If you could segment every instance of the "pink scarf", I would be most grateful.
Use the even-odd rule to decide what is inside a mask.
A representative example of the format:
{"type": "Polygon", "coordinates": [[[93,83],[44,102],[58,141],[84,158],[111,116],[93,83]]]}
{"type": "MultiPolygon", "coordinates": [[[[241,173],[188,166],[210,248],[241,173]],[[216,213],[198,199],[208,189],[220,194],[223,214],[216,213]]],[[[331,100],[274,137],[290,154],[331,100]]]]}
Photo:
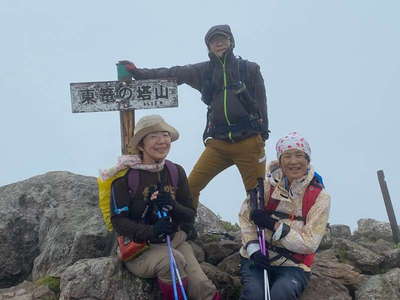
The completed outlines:
{"type": "Polygon", "coordinates": [[[100,170],[100,175],[103,180],[106,180],[112,177],[120,171],[126,168],[130,168],[144,170],[152,172],[159,172],[164,168],[165,160],[164,158],[160,163],[150,164],[143,164],[140,155],[135,155],[123,155],[118,158],[118,162],[114,167],[104,170],[100,170]]]}

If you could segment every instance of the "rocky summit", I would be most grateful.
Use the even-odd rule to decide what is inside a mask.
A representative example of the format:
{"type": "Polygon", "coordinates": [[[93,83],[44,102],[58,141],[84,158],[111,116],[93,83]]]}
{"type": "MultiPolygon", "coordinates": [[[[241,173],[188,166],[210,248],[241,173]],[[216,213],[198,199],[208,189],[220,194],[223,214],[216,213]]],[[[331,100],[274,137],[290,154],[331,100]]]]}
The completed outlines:
{"type": "MultiPolygon", "coordinates": [[[[97,184],[95,178],[73,174],[68,172],[50,172],[20,182],[0,187],[0,300],[56,299],[95,300],[160,299],[160,292],[153,280],[145,280],[135,277],[126,270],[115,254],[115,236],[105,229],[97,202],[97,184]]],[[[360,219],[355,233],[347,225],[333,225],[329,227],[317,254],[310,283],[303,296],[302,300],[321,299],[356,299],[360,300],[373,299],[400,299],[400,246],[393,243],[390,224],[370,219],[360,219]]],[[[224,299],[238,299],[240,291],[239,263],[240,233],[235,226],[223,221],[207,208],[200,204],[196,225],[199,234],[196,240],[190,242],[204,271],[222,292],[224,299]]]]}

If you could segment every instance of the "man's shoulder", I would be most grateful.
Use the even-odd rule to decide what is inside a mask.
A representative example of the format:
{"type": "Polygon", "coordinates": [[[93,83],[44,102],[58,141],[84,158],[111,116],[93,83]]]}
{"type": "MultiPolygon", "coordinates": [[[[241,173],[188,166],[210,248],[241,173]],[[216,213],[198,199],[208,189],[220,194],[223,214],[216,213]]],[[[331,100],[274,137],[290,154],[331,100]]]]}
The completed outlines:
{"type": "Polygon", "coordinates": [[[249,71],[256,71],[260,69],[259,63],[258,65],[257,63],[246,59],[240,58],[246,65],[246,67],[247,67],[249,71]]]}
{"type": "Polygon", "coordinates": [[[192,68],[200,69],[208,67],[209,63],[209,61],[205,61],[196,63],[190,64],[183,65],[185,66],[183,67],[192,68]]]}

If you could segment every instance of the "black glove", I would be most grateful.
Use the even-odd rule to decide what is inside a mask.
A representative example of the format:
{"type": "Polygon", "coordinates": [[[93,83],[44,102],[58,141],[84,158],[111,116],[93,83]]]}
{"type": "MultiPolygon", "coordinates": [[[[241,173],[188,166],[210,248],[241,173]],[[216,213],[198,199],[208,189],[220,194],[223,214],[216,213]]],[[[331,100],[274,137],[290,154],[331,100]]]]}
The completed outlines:
{"type": "Polygon", "coordinates": [[[162,210],[167,212],[172,211],[175,207],[176,203],[169,192],[161,191],[160,190],[157,196],[157,197],[153,202],[158,210],[162,210]]]}
{"type": "Polygon", "coordinates": [[[173,225],[170,219],[165,217],[160,219],[153,225],[153,230],[154,234],[156,237],[160,237],[164,235],[169,235],[175,232],[174,226],[173,225]]]}
{"type": "Polygon", "coordinates": [[[270,265],[268,257],[262,254],[260,249],[251,255],[250,258],[254,264],[255,265],[258,267],[265,269],[269,269],[268,268],[270,265]]]}
{"type": "Polygon", "coordinates": [[[254,209],[250,214],[250,218],[256,225],[260,227],[270,229],[268,230],[274,231],[275,223],[276,225],[277,220],[271,217],[266,211],[259,209],[254,209]]]}

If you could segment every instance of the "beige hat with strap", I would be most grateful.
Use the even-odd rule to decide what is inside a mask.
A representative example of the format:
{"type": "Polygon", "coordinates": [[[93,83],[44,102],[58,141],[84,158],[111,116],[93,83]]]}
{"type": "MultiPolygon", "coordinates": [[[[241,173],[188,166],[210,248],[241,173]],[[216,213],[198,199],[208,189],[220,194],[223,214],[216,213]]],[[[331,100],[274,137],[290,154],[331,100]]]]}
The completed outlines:
{"type": "Polygon", "coordinates": [[[150,133],[155,132],[164,131],[169,132],[171,138],[171,142],[176,141],[179,137],[179,132],[173,127],[166,123],[164,119],[159,115],[149,115],[141,118],[136,124],[134,131],[134,135],[132,141],[132,145],[137,152],[138,152],[137,146],[144,137],[150,133]]]}

